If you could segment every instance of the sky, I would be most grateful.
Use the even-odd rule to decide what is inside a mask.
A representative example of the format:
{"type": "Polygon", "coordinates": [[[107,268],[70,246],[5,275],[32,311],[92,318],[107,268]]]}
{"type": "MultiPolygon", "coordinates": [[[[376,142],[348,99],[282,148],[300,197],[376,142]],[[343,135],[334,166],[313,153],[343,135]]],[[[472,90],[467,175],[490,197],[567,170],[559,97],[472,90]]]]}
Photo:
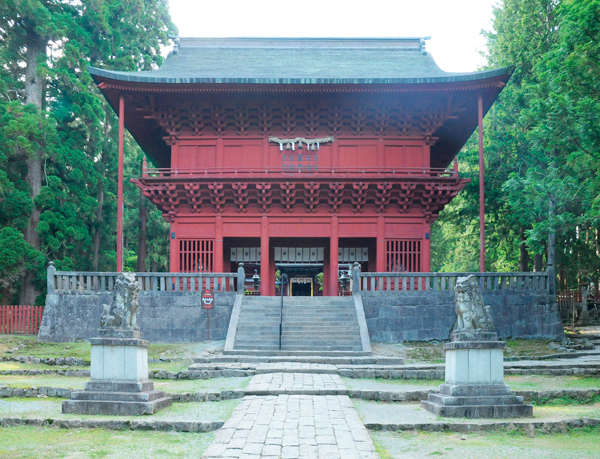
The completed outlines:
{"type": "Polygon", "coordinates": [[[275,0],[169,0],[171,16],[178,29],[180,37],[418,37],[431,36],[427,43],[427,49],[442,69],[451,72],[465,72],[474,71],[484,64],[484,59],[479,53],[485,49],[485,43],[480,31],[491,30],[492,8],[502,0],[400,0],[301,0],[297,1],[275,0]]]}

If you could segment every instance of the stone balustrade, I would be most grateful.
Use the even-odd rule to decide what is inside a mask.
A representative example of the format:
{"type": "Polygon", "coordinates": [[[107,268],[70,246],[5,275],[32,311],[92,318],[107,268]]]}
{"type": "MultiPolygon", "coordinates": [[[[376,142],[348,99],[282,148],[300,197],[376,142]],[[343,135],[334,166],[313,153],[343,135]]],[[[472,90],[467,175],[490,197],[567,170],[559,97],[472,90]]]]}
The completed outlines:
{"type": "Polygon", "coordinates": [[[397,272],[385,273],[361,272],[353,271],[353,288],[354,294],[358,291],[403,292],[426,291],[453,291],[457,278],[472,275],[478,279],[480,287],[485,291],[511,290],[516,291],[520,290],[531,291],[547,291],[549,287],[548,282],[548,273],[544,272],[524,273],[437,273],[419,273],[397,272]]]}
{"type": "MultiPolygon", "coordinates": [[[[135,273],[141,291],[154,292],[200,292],[207,289],[217,292],[236,292],[235,281],[236,277],[243,290],[245,273],[241,267],[242,272],[234,273],[211,273],[207,272],[189,273],[165,273],[143,272],[135,273]]],[[[104,293],[112,291],[119,273],[113,272],[90,272],[56,271],[52,261],[48,268],[47,290],[49,294],[79,291],[104,293]]]]}

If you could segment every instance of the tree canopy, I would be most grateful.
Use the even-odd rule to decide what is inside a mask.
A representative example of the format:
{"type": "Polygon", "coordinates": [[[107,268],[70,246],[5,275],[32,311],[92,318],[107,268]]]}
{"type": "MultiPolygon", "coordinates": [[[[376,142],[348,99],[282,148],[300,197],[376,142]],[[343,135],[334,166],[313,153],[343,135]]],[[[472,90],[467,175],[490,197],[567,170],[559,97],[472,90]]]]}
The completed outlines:
{"type": "MultiPolygon", "coordinates": [[[[557,268],[562,288],[575,288],[579,282],[598,281],[600,274],[600,122],[600,1],[505,0],[494,10],[493,31],[486,31],[488,68],[514,66],[513,76],[485,120],[485,133],[487,253],[487,270],[541,270],[547,251],[548,233],[556,233],[557,268]]],[[[434,268],[464,270],[477,268],[478,208],[477,145],[470,141],[460,154],[461,171],[474,178],[469,188],[454,201],[436,223],[434,268]],[[450,229],[457,226],[461,228],[460,233],[450,229]]]]}

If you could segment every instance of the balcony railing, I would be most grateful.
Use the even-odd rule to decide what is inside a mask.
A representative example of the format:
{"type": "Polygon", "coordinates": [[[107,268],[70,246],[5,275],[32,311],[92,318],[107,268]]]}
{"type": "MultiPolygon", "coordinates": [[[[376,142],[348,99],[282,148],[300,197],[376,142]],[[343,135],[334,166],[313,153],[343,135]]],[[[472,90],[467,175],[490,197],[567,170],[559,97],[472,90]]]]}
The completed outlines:
{"type": "Polygon", "coordinates": [[[290,177],[333,178],[352,178],[413,177],[417,178],[421,177],[429,179],[434,178],[458,178],[458,172],[447,168],[402,167],[394,168],[360,168],[330,167],[319,167],[311,169],[305,169],[291,170],[287,168],[222,168],[214,167],[212,168],[152,168],[145,171],[142,178],[167,178],[171,179],[178,178],[186,179],[193,178],[262,178],[279,177],[283,175],[290,177]]]}

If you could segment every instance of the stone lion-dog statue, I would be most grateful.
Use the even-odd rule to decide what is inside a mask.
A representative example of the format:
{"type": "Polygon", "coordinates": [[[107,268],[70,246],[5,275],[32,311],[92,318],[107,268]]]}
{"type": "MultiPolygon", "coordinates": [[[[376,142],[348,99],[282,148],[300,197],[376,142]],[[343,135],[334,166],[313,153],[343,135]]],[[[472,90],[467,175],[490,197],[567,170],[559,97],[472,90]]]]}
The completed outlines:
{"type": "Polygon", "coordinates": [[[480,331],[489,332],[493,331],[494,326],[492,317],[490,312],[491,306],[485,306],[481,289],[475,276],[471,275],[466,277],[459,277],[454,289],[455,293],[455,297],[454,302],[457,315],[457,332],[475,332],[480,331]]]}
{"type": "Polygon", "coordinates": [[[137,329],[136,315],[139,308],[138,297],[139,287],[134,273],[119,273],[115,285],[113,298],[110,305],[104,304],[100,322],[101,328],[118,328],[137,329]]]}

